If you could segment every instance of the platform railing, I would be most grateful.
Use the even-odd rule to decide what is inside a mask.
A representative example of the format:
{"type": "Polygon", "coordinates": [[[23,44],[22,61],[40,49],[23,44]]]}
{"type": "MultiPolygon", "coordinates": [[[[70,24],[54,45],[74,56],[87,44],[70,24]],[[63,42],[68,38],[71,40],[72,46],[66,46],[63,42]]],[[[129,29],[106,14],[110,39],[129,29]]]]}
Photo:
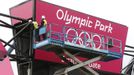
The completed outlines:
{"type": "Polygon", "coordinates": [[[53,24],[49,24],[47,28],[47,33],[49,33],[49,38],[59,41],[61,41],[65,43],[69,43],[71,45],[77,45],[77,46],[91,49],[100,51],[102,50],[118,53],[122,53],[122,41],[115,38],[114,38],[107,36],[91,32],[89,32],[82,30],[74,28],[68,26],[53,24]]]}

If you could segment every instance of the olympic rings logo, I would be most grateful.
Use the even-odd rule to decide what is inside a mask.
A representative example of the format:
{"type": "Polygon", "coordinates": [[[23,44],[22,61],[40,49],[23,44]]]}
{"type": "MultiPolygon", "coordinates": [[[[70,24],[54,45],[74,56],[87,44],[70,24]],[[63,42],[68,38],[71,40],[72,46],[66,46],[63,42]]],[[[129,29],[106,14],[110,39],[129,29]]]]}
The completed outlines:
{"type": "Polygon", "coordinates": [[[100,35],[96,34],[90,34],[92,33],[88,34],[90,33],[84,31],[80,31],[78,34],[78,30],[77,30],[73,28],[69,28],[68,30],[67,28],[66,35],[66,41],[71,43],[80,45],[92,48],[100,49],[102,45],[102,40],[100,35]],[[70,39],[71,37],[71,41],[70,39]]]}

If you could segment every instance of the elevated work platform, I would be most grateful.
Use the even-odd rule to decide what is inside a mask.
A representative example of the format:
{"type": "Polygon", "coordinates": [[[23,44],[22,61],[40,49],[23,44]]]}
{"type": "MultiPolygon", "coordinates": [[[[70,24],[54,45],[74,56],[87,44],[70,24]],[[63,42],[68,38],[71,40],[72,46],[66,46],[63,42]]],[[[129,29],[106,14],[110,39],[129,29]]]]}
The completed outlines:
{"type": "Polygon", "coordinates": [[[107,61],[115,59],[118,59],[122,57],[122,52],[121,47],[122,49],[121,41],[117,39],[102,35],[90,32],[87,32],[79,29],[71,28],[73,27],[62,26],[62,28],[63,29],[59,29],[57,28],[61,28],[61,27],[59,27],[60,25],[49,24],[46,29],[43,27],[39,29],[39,34],[42,35],[40,34],[45,34],[46,38],[42,38],[44,39],[38,43],[34,43],[34,49],[38,49],[50,51],[62,51],[62,49],[65,49],[72,53],[79,53],[78,55],[83,57],[90,58],[92,57],[101,55],[105,57],[104,58],[103,61],[107,61]]]}

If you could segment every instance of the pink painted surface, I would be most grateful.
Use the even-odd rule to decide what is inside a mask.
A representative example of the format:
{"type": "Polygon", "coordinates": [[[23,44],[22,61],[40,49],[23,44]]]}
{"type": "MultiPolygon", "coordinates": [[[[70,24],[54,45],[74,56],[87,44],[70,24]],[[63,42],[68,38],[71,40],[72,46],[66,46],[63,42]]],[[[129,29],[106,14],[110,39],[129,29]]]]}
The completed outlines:
{"type": "MultiPolygon", "coordinates": [[[[13,73],[10,62],[8,57],[4,58],[1,62],[0,60],[0,75],[13,75],[13,73]]],[[[4,56],[7,52],[3,46],[1,42],[0,43],[0,57],[1,55],[3,59],[3,54],[4,56]],[[1,52],[2,50],[2,54],[1,52]]]]}
{"type": "MultiPolygon", "coordinates": [[[[106,20],[96,17],[79,12],[62,7],[48,3],[42,1],[38,1],[37,4],[37,20],[40,24],[42,14],[43,15],[45,15],[46,19],[48,22],[49,23],[53,23],[61,25],[68,26],[83,30],[89,32],[93,32],[102,35],[108,36],[114,38],[115,38],[122,41],[122,54],[124,51],[125,44],[126,40],[127,30],[128,29],[127,27],[120,24],[116,23],[106,20]],[[109,29],[103,30],[104,25],[106,29],[106,27],[109,27],[109,29]],[[77,19],[81,19],[80,21],[76,20],[76,18],[77,16],[77,19]]],[[[107,62],[105,62],[99,61],[89,65],[89,66],[94,68],[97,69],[110,72],[119,73],[120,73],[122,65],[122,58],[120,59],[114,60],[107,62]]],[[[37,59],[41,59],[50,61],[60,63],[62,62],[54,53],[37,50],[35,55],[37,59]]],[[[82,60],[86,60],[84,58],[78,57],[82,60]]],[[[61,29],[60,27],[59,29],[61,29]]]]}
{"type": "MultiPolygon", "coordinates": [[[[42,14],[43,15],[45,15],[46,19],[48,22],[49,23],[53,23],[61,25],[59,26],[65,25],[63,26],[68,26],[83,30],[89,32],[93,32],[98,34],[107,36],[120,40],[122,43],[122,55],[124,52],[125,45],[127,33],[128,28],[126,26],[116,23],[106,20],[93,16],[89,15],[76,11],[72,10],[62,7],[45,2],[38,0],[37,1],[37,11],[36,9],[37,16],[36,20],[40,23],[42,14]]],[[[116,73],[120,73],[122,65],[122,58],[119,59],[115,60],[113,60],[108,62],[104,62],[100,61],[90,64],[88,66],[104,71],[112,72],[116,73]]],[[[63,61],[58,58],[53,52],[48,52],[40,50],[35,50],[35,58],[38,59],[52,62],[59,63],[63,63],[63,61]]],[[[27,7],[24,3],[23,5],[16,7],[12,9],[11,10],[11,15],[22,16],[25,18],[30,18],[31,16],[31,14],[27,15],[28,14],[18,14],[21,12],[17,12],[18,10],[22,11],[22,9],[18,9],[22,7],[24,8],[32,10],[30,8],[32,6],[27,7]]],[[[24,12],[31,13],[31,11],[27,10],[24,12]]],[[[79,57],[82,60],[86,60],[85,58],[79,57]]],[[[31,5],[28,1],[27,3],[29,3],[31,5]]],[[[13,23],[15,23],[14,20],[13,23]]],[[[117,43],[116,43],[117,45],[119,44],[117,43]]],[[[59,29],[61,29],[60,27],[59,29]]]]}
{"type": "Polygon", "coordinates": [[[14,75],[13,72],[12,67],[11,69],[11,65],[8,57],[6,58],[2,61],[0,61],[0,75],[14,75]]]}
{"type": "MultiPolygon", "coordinates": [[[[10,9],[10,13],[13,17],[14,16],[22,18],[27,19],[31,18],[32,14],[32,1],[27,1],[29,2],[25,2],[14,7],[10,9]],[[19,11],[19,12],[18,13],[18,11],[19,11]]],[[[19,20],[11,19],[12,24],[14,24],[20,22],[19,20]]]]}
{"type": "Polygon", "coordinates": [[[2,43],[0,41],[0,59],[3,59],[4,57],[7,53],[7,52],[4,47],[2,43]]]}

